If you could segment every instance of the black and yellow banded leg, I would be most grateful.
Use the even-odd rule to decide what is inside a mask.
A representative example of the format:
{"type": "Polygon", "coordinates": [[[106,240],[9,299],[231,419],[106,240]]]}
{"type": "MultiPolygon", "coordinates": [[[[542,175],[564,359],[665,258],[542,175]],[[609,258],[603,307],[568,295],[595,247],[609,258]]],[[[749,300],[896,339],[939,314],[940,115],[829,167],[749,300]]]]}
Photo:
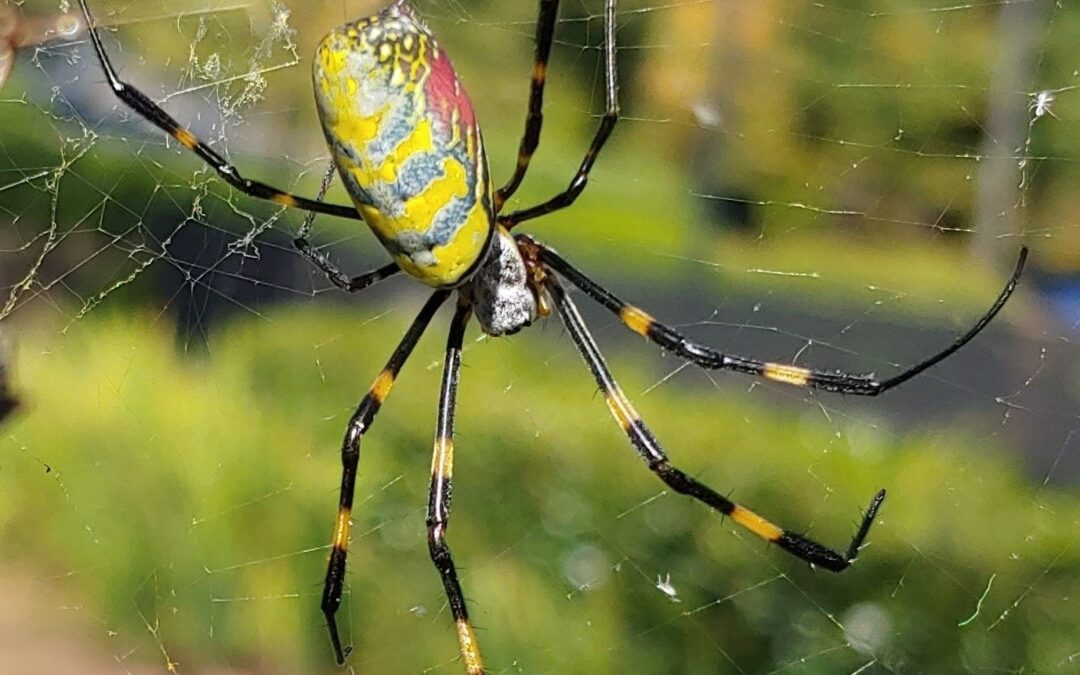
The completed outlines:
{"type": "Polygon", "coordinates": [[[331,553],[325,580],[321,607],[327,621],[334,650],[339,664],[343,664],[352,647],[343,650],[335,617],[341,603],[351,523],[353,499],[362,437],[369,430],[375,416],[388,395],[401,369],[440,306],[444,303],[450,292],[441,290],[432,294],[419,313],[350,419],[344,438],[341,451],[343,470],[340,489],[339,510],[334,526],[331,553]]]}
{"type": "Polygon", "coordinates": [[[595,161],[619,119],[618,84],[616,60],[616,0],[606,0],[604,15],[605,106],[605,111],[598,128],[578,170],[565,190],[554,197],[538,205],[510,213],[499,218],[499,223],[509,230],[518,224],[570,206],[583,191],[587,183],[589,174],[595,161]]]}
{"type": "Polygon", "coordinates": [[[876,396],[905,382],[947,358],[969,342],[987,326],[1003,307],[1012,294],[1022,273],[1028,249],[1022,246],[1013,272],[1004,288],[988,311],[967,331],[946,348],[892,378],[880,380],[869,374],[849,374],[838,371],[829,372],[726,354],[692,341],[671,328],[658,322],[642,309],[626,303],[598,284],[549,248],[524,235],[518,235],[516,239],[524,245],[537,248],[541,262],[550,267],[607,309],[616,314],[627,328],[647,338],[664,349],[703,368],[733,370],[788,384],[853,395],[876,396]]]}
{"type": "Polygon", "coordinates": [[[506,202],[515,192],[523,180],[532,157],[538,145],[543,121],[543,94],[546,81],[547,66],[553,41],[559,0],[540,0],[540,6],[536,29],[536,40],[533,75],[531,80],[530,95],[524,133],[520,142],[516,166],[513,175],[503,187],[496,191],[494,201],[494,209],[497,214],[506,202]]]}
{"type": "Polygon", "coordinates": [[[327,204],[294,195],[260,182],[244,178],[235,167],[173,118],[141,91],[120,80],[105,51],[86,0],[79,0],[93,47],[112,91],[124,104],[166,133],[187,149],[193,152],[216,171],[222,179],[245,194],[253,197],[270,201],[283,206],[299,208],[330,215],[359,220],[361,217],[354,206],[327,204]]]}
{"type": "Polygon", "coordinates": [[[872,500],[855,535],[846,551],[840,552],[776,525],[754,512],[731,501],[672,465],[660,444],[638,415],[612,376],[601,353],[573,302],[567,296],[556,278],[548,277],[545,287],[550,291],[558,311],[572,338],[605,396],[607,406],[649,468],[674,491],[693,497],[729,517],[736,523],[765,540],[776,544],[784,550],[809,563],[836,572],[844,571],[852,563],[864,541],[885,497],[885,490],[879,491],[872,500]]]}
{"type": "Polygon", "coordinates": [[[463,662],[469,675],[480,675],[485,672],[476,635],[468,615],[466,604],[446,537],[450,514],[454,452],[453,443],[456,397],[464,331],[471,316],[471,308],[462,302],[458,307],[449,332],[440,394],[432,464],[427,520],[428,545],[431,558],[440,575],[454,620],[463,662]]]}
{"type": "MultiPolygon", "coordinates": [[[[401,271],[400,267],[395,263],[390,263],[382,267],[354,277],[347,276],[330,260],[329,256],[313,247],[308,238],[316,213],[309,212],[300,227],[297,236],[293,241],[294,246],[302,256],[321,270],[330,282],[339,288],[348,292],[358,292],[401,271]]],[[[332,182],[337,169],[335,163],[330,161],[321,184],[317,200],[321,203],[332,182]]]]}

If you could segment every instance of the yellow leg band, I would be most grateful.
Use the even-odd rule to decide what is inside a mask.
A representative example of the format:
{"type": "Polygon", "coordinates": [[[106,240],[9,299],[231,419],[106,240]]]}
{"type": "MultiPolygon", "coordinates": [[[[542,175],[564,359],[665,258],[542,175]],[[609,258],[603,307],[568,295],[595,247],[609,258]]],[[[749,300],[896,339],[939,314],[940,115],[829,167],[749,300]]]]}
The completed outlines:
{"type": "Polygon", "coordinates": [[[809,382],[810,371],[806,369],[789,365],[769,363],[765,365],[763,373],[765,378],[798,386],[804,386],[809,382]]]}
{"type": "Polygon", "coordinates": [[[332,544],[334,549],[344,550],[348,547],[351,524],[351,509],[341,509],[338,514],[334,530],[334,535],[332,544]]]}
{"type": "Polygon", "coordinates": [[[736,505],[730,514],[733,521],[749,530],[760,537],[769,541],[777,541],[782,536],[783,532],[780,528],[752,511],[736,505]]]}
{"type": "Polygon", "coordinates": [[[482,658],[480,654],[478,642],[472,626],[468,619],[461,619],[456,622],[456,626],[458,635],[461,652],[468,675],[483,675],[485,671],[482,658]]]}

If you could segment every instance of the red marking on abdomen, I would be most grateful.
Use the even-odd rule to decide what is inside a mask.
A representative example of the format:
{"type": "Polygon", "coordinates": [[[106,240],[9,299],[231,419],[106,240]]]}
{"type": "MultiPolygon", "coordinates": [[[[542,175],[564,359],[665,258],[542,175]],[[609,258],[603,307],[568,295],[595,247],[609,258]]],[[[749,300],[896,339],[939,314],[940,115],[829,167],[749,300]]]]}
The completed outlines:
{"type": "Polygon", "coordinates": [[[460,136],[463,139],[476,134],[476,120],[473,106],[450,61],[445,52],[440,50],[437,55],[431,58],[431,72],[425,87],[425,94],[430,115],[434,122],[435,131],[447,142],[453,137],[454,112],[457,111],[460,136]]]}

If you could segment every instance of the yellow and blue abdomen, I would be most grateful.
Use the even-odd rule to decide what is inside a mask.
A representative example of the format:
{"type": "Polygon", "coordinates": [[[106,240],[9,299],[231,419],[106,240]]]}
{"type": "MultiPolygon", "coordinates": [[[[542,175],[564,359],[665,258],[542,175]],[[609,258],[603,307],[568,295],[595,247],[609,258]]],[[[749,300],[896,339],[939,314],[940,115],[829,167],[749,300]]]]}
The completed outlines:
{"type": "Polygon", "coordinates": [[[313,66],[316,101],[325,135],[343,181],[357,209],[402,269],[429,286],[444,287],[460,284],[486,254],[493,231],[492,190],[483,144],[472,105],[445,52],[404,2],[396,2],[377,15],[340,27],[321,41],[313,66]]]}

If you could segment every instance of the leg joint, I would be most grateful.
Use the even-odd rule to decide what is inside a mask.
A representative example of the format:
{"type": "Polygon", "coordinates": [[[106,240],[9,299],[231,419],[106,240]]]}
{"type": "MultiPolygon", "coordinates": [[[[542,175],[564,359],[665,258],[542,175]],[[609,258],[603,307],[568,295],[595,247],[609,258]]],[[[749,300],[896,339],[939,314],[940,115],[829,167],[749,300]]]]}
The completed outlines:
{"type": "Polygon", "coordinates": [[[450,550],[445,538],[445,523],[436,521],[434,522],[429,521],[428,528],[428,545],[431,558],[441,570],[442,565],[450,560],[450,550]]]}

